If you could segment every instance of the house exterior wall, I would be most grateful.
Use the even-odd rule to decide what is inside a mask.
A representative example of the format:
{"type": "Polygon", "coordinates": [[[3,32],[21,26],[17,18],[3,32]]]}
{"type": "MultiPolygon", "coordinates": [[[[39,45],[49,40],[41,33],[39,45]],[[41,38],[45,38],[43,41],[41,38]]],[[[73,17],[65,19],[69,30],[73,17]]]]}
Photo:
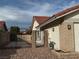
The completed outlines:
{"type": "Polygon", "coordinates": [[[52,27],[47,29],[48,31],[48,46],[49,44],[49,43],[53,41],[55,43],[54,48],[54,49],[59,50],[60,50],[60,45],[59,32],[59,26],[55,26],[57,27],[52,27]]]}
{"type": "Polygon", "coordinates": [[[33,24],[32,33],[32,47],[35,48],[36,46],[36,29],[37,31],[36,27],[39,25],[37,21],[35,20],[33,24]]]}
{"type": "Polygon", "coordinates": [[[33,25],[33,29],[31,30],[37,30],[37,28],[35,28],[39,25],[37,21],[35,20],[33,25]]]}
{"type": "Polygon", "coordinates": [[[73,31],[73,23],[69,23],[71,22],[67,23],[69,22],[63,22],[60,26],[60,46],[61,50],[66,51],[64,52],[70,51],[74,51],[74,44],[73,31]],[[69,30],[67,26],[70,25],[71,25],[71,29],[69,30]]]}
{"type": "Polygon", "coordinates": [[[48,30],[44,30],[44,47],[48,48],[48,30]]]}
{"type": "Polygon", "coordinates": [[[32,33],[33,35],[32,36],[33,38],[31,39],[35,40],[35,46],[40,46],[44,45],[44,37],[43,39],[44,35],[44,32],[42,31],[38,31],[38,29],[36,28],[39,24],[35,19],[33,26],[32,33]]]}
{"type": "Polygon", "coordinates": [[[79,22],[79,11],[71,14],[69,14],[69,15],[64,17],[64,21],[61,25],[60,23],[60,46],[61,50],[68,51],[75,51],[75,47],[76,45],[74,44],[78,42],[75,42],[75,36],[74,32],[75,34],[74,27],[74,23],[78,22],[77,23],[79,22]],[[68,31],[68,25],[72,26],[71,27],[70,31],[69,29],[68,31]]]}

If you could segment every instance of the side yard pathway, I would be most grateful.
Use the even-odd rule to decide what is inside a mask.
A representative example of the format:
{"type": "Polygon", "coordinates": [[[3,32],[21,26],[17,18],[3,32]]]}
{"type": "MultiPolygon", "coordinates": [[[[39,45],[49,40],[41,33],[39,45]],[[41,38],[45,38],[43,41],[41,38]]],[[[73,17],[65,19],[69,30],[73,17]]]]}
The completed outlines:
{"type": "Polygon", "coordinates": [[[31,44],[26,43],[28,42],[23,42],[17,41],[19,42],[11,42],[4,47],[5,48],[20,48],[31,47],[31,44]]]}

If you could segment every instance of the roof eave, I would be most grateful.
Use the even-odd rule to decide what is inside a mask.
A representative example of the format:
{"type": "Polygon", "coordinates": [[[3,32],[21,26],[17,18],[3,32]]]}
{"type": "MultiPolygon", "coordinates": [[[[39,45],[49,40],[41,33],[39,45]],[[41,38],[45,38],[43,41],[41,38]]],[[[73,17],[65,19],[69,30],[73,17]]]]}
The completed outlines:
{"type": "Polygon", "coordinates": [[[56,20],[69,14],[75,12],[79,10],[79,8],[77,9],[76,9],[67,13],[57,17],[53,17],[53,16],[49,19],[53,18],[53,20],[49,20],[42,24],[36,27],[39,28],[40,28],[46,25],[51,22],[55,21],[56,20]]]}

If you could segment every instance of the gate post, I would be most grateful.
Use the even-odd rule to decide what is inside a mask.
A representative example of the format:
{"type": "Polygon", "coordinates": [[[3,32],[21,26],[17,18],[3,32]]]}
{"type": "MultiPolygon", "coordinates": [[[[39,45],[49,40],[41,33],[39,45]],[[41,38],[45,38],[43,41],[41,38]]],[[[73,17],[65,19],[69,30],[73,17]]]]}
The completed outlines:
{"type": "Polygon", "coordinates": [[[35,36],[36,34],[35,35],[36,31],[32,31],[32,48],[36,48],[36,44],[35,40],[36,38],[35,36]]]}
{"type": "Polygon", "coordinates": [[[47,47],[48,49],[48,31],[46,30],[44,30],[44,47],[47,47]]]}

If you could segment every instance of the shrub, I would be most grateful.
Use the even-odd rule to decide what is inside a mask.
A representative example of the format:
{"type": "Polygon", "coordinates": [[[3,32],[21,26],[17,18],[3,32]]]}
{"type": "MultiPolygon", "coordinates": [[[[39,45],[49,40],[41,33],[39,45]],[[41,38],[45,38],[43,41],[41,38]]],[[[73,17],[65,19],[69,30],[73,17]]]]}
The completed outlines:
{"type": "Polygon", "coordinates": [[[49,44],[49,45],[53,50],[54,48],[55,42],[51,41],[49,44]]]}

